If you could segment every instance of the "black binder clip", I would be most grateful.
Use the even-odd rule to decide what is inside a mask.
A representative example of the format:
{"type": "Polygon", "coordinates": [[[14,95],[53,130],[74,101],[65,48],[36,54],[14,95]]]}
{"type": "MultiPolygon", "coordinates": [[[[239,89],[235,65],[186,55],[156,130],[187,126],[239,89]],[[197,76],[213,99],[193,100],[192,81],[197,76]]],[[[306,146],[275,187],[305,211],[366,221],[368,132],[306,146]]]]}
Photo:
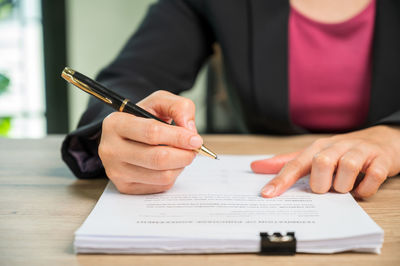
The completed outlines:
{"type": "Polygon", "coordinates": [[[296,251],[296,240],[294,232],[288,232],[285,236],[280,233],[275,233],[271,235],[262,231],[260,234],[261,240],[261,246],[260,255],[295,255],[296,251]]]}

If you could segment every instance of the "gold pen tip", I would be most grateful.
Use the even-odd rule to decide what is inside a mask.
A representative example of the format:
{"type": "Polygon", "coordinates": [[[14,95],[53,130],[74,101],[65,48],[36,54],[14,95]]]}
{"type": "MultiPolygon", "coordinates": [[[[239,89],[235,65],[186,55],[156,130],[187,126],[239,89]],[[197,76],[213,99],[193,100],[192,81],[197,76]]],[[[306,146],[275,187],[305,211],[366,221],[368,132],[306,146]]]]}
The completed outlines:
{"type": "Polygon", "coordinates": [[[203,145],[199,148],[200,149],[195,150],[201,154],[214,159],[218,159],[216,154],[215,153],[211,151],[203,145]]]}

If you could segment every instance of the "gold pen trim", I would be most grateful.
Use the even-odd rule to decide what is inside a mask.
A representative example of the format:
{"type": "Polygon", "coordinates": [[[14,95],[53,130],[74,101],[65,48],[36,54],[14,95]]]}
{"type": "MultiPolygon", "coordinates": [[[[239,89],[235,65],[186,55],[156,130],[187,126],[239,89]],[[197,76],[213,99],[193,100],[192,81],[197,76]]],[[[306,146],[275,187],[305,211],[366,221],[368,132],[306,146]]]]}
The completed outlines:
{"type": "Polygon", "coordinates": [[[121,112],[123,111],[126,105],[129,101],[129,99],[124,99],[124,100],[120,106],[119,109],[120,113],[121,112]]]}
{"type": "Polygon", "coordinates": [[[72,84],[84,91],[107,103],[110,104],[114,103],[109,99],[93,91],[92,90],[89,86],[82,82],[74,78],[73,76],[75,72],[75,71],[67,67],[63,70],[63,71],[61,75],[63,78],[72,84]]]}

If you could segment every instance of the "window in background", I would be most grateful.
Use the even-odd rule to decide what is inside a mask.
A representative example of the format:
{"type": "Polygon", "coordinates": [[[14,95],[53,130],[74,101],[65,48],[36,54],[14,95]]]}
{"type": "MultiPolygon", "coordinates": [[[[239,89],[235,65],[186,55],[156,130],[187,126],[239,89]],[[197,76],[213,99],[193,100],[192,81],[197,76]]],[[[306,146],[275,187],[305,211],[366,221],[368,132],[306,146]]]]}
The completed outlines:
{"type": "Polygon", "coordinates": [[[33,137],[43,137],[46,133],[45,103],[42,32],[41,11],[40,0],[0,0],[0,136],[28,138],[33,137]]]}

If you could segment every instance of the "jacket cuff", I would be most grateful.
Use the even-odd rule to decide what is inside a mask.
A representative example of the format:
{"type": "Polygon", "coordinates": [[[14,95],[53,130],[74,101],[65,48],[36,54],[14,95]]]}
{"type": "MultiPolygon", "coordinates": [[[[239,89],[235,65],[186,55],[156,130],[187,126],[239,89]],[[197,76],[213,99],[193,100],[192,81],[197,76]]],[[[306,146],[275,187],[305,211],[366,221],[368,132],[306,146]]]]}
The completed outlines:
{"type": "Polygon", "coordinates": [[[102,120],[100,120],[81,127],[66,136],[62,144],[61,151],[62,159],[68,166],[75,176],[81,179],[88,179],[105,177],[105,171],[101,161],[98,155],[98,145],[101,134],[102,120]]]}
{"type": "Polygon", "coordinates": [[[381,119],[375,123],[373,124],[376,125],[400,125],[400,110],[398,111],[393,113],[388,116],[381,119]]]}

